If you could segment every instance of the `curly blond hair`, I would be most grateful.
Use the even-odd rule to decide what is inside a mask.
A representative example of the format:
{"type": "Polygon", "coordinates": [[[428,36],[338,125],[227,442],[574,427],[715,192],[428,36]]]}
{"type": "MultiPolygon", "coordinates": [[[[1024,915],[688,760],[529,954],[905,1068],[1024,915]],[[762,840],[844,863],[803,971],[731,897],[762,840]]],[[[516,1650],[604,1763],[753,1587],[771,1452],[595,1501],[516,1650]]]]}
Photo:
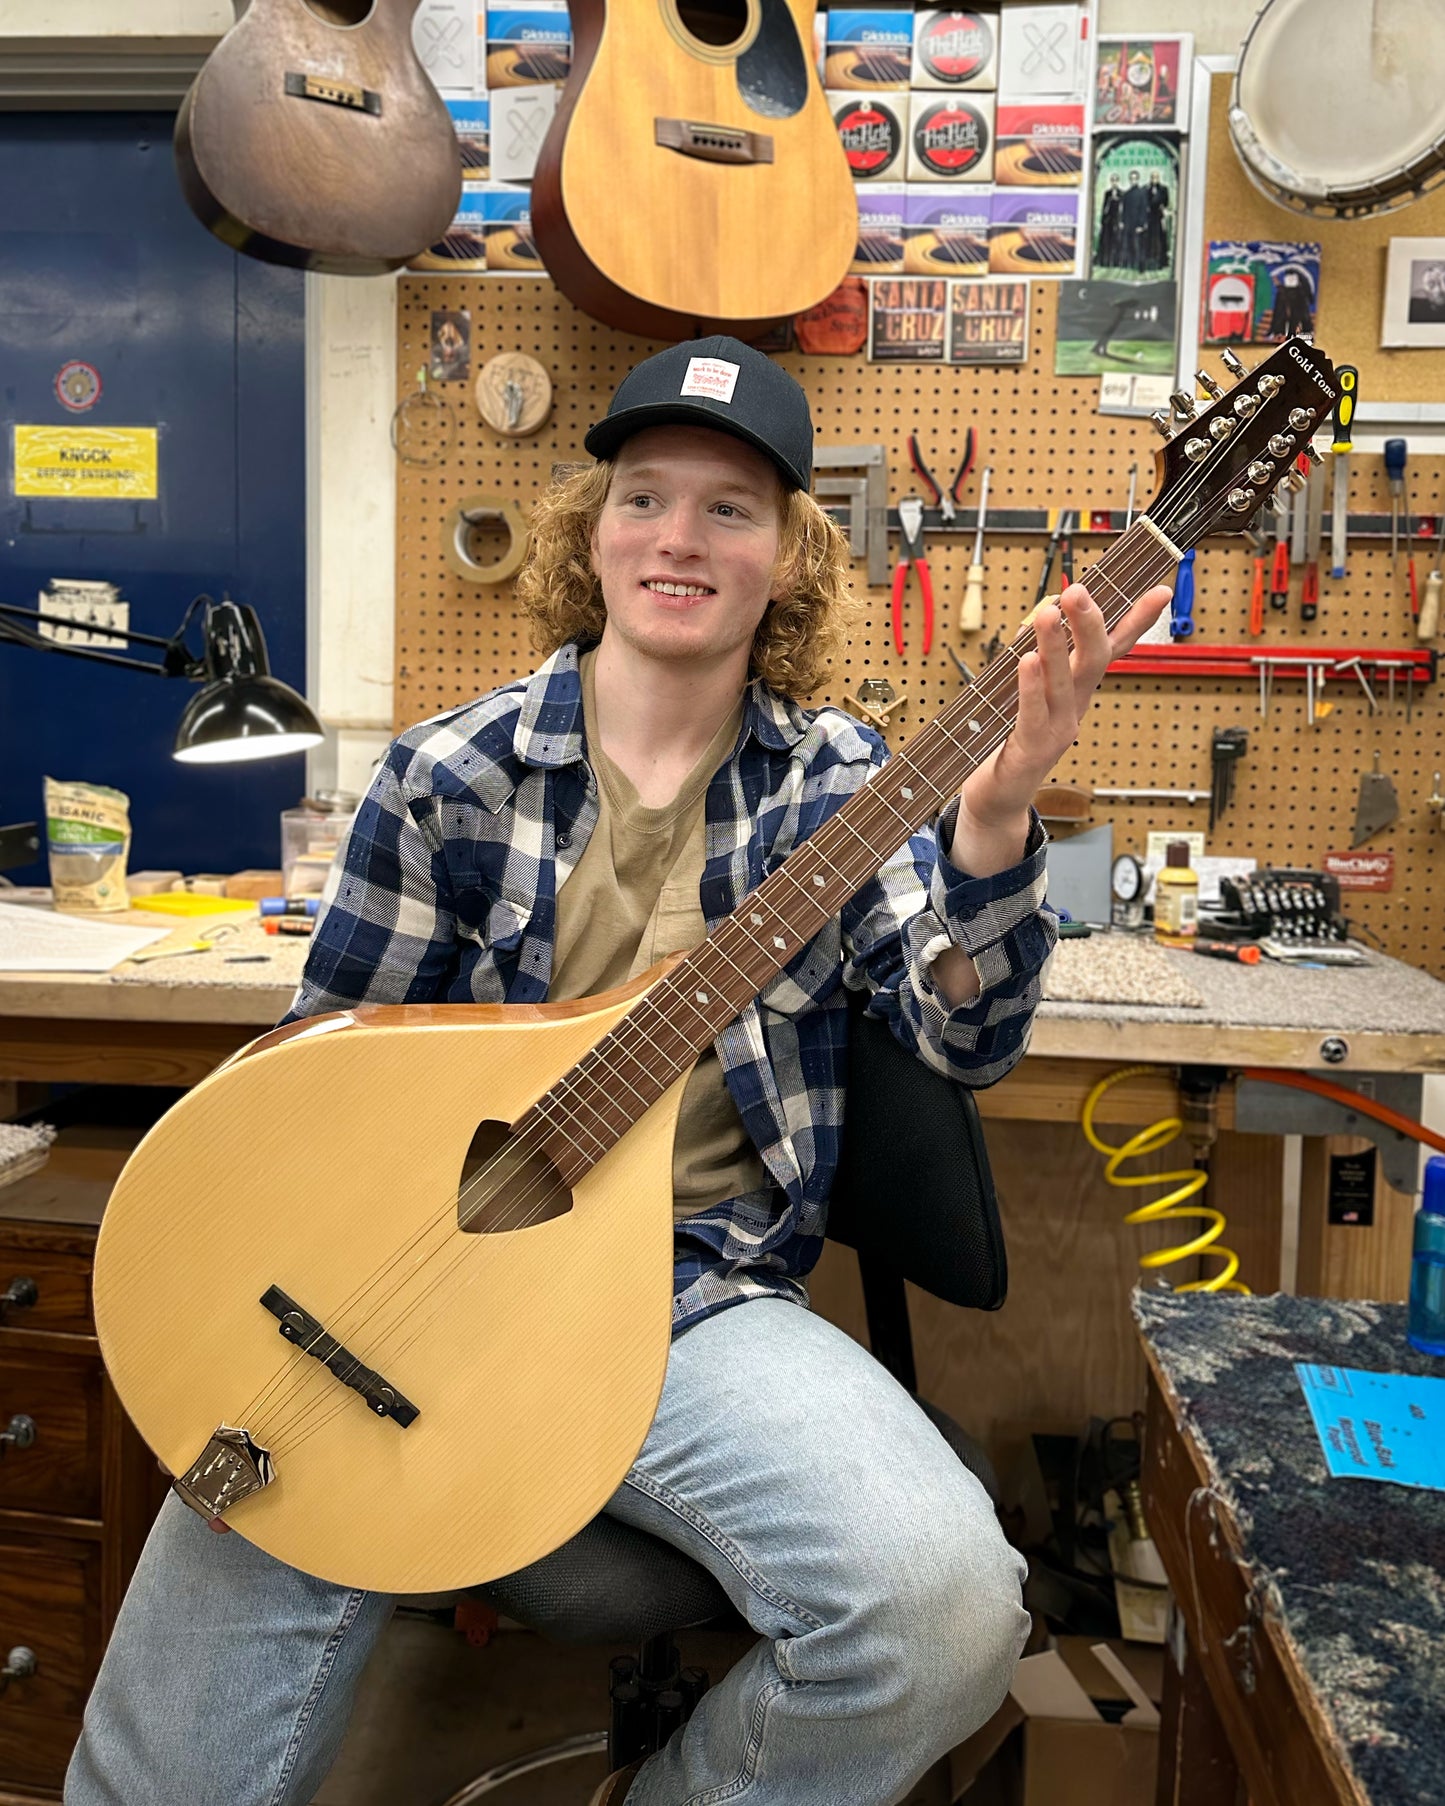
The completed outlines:
{"type": "MultiPolygon", "coordinates": [[[[850,585],[847,537],[806,491],[782,490],[779,511],[779,552],[772,583],[772,598],[755,634],[750,668],[774,689],[796,701],[806,697],[822,684],[830,657],[841,650],[856,608],[850,585]]],[[[602,634],[607,612],[590,556],[591,538],[608,493],[615,465],[603,459],[551,486],[532,509],[529,555],[516,580],[516,598],[531,625],[534,646],[546,656],[569,640],[596,641],[602,634]]]]}

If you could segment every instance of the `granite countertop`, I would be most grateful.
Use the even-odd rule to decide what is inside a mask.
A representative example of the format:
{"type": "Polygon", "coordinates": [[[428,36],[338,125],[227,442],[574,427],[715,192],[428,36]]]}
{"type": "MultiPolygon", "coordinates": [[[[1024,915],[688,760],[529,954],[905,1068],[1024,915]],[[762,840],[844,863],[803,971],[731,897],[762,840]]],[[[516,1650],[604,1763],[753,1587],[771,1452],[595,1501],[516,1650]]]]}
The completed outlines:
{"type": "Polygon", "coordinates": [[[1383,1806],[1445,1806],[1445,1493],[1364,1478],[1331,1478],[1293,1363],[1300,1362],[1445,1377],[1445,1362],[1415,1352],[1406,1341],[1403,1305],[1348,1300],[1139,1290],[1135,1295],[1135,1317],[1181,1407],[1187,1426],[1208,1465],[1212,1490],[1229,1506],[1262,1587],[1328,1714],[1366,1795],[1383,1806]]]}

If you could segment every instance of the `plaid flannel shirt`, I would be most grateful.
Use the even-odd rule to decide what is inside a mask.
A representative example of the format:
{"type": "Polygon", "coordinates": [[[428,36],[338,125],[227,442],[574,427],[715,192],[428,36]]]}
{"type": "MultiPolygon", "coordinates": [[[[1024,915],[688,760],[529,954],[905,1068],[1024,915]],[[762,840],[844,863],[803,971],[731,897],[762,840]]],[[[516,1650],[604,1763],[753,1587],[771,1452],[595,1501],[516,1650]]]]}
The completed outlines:
{"type": "MultiPolygon", "coordinates": [[[[674,1332],[750,1295],[779,1295],[807,1302],[803,1279],[820,1254],[842,1129],[848,1015],[842,985],[864,989],[901,1043],[929,1066],[973,1088],[1000,1080],[1023,1055],[1057,921],[1044,902],[1046,834],[1035,815],[1022,863],[991,878],[968,877],[939,852],[937,827],[918,831],[716,1039],[725,1081],[773,1183],[684,1219],[675,1230],[674,1332]],[[930,981],[931,960],[950,944],[971,954],[984,987],[978,1000],[952,1009],[930,981]]],[[[331,875],[288,1021],[362,1003],[545,1001],[553,962],[556,893],[579,859],[598,817],[596,782],[586,756],[577,645],[564,645],[532,676],[412,727],[395,740],[381,763],[331,875]]],[[[837,708],[807,711],[755,679],[749,687],[738,742],[706,790],[706,860],[699,901],[710,929],[861,787],[889,755],[881,736],[837,708]]]]}

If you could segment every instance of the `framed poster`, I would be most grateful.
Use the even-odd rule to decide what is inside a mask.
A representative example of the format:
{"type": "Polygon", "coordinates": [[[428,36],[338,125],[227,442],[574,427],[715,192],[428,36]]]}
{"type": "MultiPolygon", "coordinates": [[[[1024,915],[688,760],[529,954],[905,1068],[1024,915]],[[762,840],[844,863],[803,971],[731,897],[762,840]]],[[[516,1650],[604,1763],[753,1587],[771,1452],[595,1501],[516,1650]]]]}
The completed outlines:
{"type": "Polygon", "coordinates": [[[1090,211],[1090,272],[1093,277],[1122,282],[1154,283],[1173,277],[1176,268],[1180,184],[1181,142],[1177,134],[1100,133],[1095,136],[1090,211]]]}
{"type": "Polygon", "coordinates": [[[1389,240],[1381,337],[1381,347],[1445,347],[1445,238],[1393,238],[1389,240]]]}
{"type": "Polygon", "coordinates": [[[1208,344],[1278,344],[1294,332],[1313,333],[1318,300],[1321,248],[1319,244],[1276,241],[1209,241],[1201,324],[1201,340],[1208,344]]]}
{"type": "Polygon", "coordinates": [[[1186,129],[1193,42],[1192,33],[1164,35],[1124,36],[1103,35],[1098,39],[1095,71],[1094,128],[1186,129]]]}

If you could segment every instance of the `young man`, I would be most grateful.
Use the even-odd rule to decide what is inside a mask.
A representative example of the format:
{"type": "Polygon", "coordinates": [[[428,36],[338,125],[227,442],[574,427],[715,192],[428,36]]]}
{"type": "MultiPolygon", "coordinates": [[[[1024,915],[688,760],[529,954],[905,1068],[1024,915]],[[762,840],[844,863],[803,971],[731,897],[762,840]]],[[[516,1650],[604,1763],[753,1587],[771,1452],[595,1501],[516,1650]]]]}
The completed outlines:
{"type": "MultiPolygon", "coordinates": [[[[985,1493],[913,1401],[866,1352],[807,1310],[803,1278],[818,1256],[838,1147],[849,984],[920,1059],[968,1084],[992,1083],[1020,1058],[1054,928],[1042,906],[1044,837],[1029,800],[1066,747],[1108,662],[1158,616],[1168,591],[1152,591],[1110,636],[1089,595],[1075,586],[1056,610],[1039,616],[1038,651],[1022,660],[1017,727],[936,826],[917,833],[707,1050],[688,1083],[674,1151],[675,1341],[648,1440],[607,1511],[673,1543],[710,1567],[761,1639],[705,1697],[689,1724],[638,1771],[611,1776],[595,1798],[612,1806],[886,1806],[999,1704],[1024,1639],[1020,1562],[1002,1538],[985,1493]]],[[[383,760],[333,878],[290,1018],[367,1001],[540,1001],[596,993],[697,941],[860,786],[887,755],[878,736],[836,709],[810,714],[793,699],[818,686],[848,607],[844,540],[808,496],[813,431],[803,391],[759,352],[718,337],[663,351],[631,372],[585,443],[600,462],[542,499],[519,595],[549,658],[535,675],[409,730],[383,760]]],[[[206,1775],[238,1806],[303,1806],[335,1757],[363,1665],[395,1602],[300,1575],[236,1536],[219,1537],[174,1497],[153,1530],[94,1690],[64,1796],[69,1806],[182,1806],[206,1775]]]]}

